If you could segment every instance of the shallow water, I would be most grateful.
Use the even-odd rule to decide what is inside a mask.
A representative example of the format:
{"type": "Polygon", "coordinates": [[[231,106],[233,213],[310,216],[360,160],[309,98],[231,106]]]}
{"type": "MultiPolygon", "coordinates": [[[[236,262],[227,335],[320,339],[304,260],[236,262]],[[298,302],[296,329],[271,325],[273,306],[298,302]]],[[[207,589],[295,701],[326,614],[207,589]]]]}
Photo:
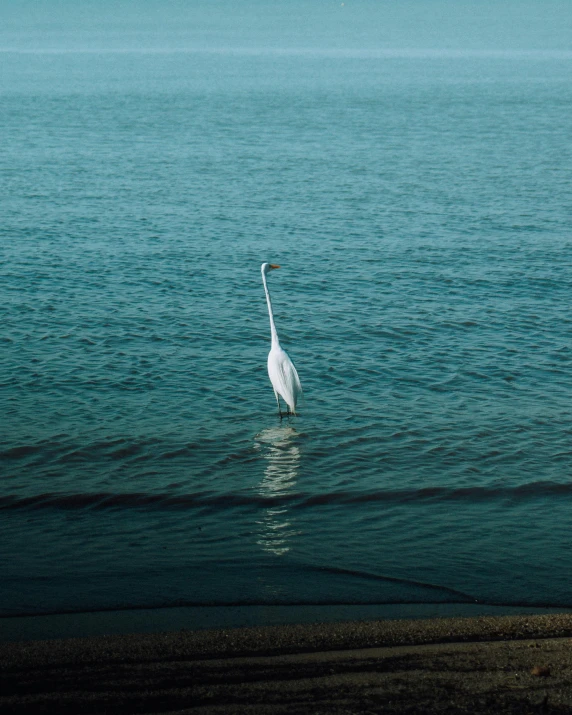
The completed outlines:
{"type": "Polygon", "coordinates": [[[406,17],[393,19],[394,45],[377,45],[365,30],[388,6],[360,3],[347,25],[311,12],[304,20],[322,35],[286,23],[282,34],[254,2],[239,16],[185,15],[187,35],[169,27],[88,31],[76,14],[48,33],[5,25],[1,42],[3,151],[0,287],[1,529],[1,615],[185,604],[470,603],[571,606],[572,408],[570,289],[572,281],[570,115],[572,54],[556,31],[545,45],[541,30],[558,26],[558,2],[524,44],[500,51],[475,35],[467,50],[434,48],[419,24],[416,46],[399,44],[406,17]],[[298,369],[306,396],[298,417],[280,420],[266,372],[269,326],[259,268],[266,259],[283,267],[269,276],[278,332],[298,369]]]}

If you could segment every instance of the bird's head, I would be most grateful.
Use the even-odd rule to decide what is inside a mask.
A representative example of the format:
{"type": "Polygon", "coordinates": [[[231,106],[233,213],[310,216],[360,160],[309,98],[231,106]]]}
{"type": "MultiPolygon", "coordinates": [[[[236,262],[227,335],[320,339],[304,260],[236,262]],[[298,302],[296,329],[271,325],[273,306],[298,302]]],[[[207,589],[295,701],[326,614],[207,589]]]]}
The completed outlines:
{"type": "Polygon", "coordinates": [[[280,266],[276,264],[264,263],[263,263],[261,267],[261,270],[263,274],[267,274],[269,271],[280,268],[280,266]]]}

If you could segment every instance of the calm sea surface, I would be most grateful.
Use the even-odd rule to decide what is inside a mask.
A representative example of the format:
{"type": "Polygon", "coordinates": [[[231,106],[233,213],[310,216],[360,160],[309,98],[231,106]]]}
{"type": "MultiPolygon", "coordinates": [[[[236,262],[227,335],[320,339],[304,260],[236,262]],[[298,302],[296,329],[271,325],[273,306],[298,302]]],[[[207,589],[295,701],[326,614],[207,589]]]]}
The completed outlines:
{"type": "MultiPolygon", "coordinates": [[[[0,615],[199,604],[466,603],[572,607],[572,156],[572,51],[556,41],[550,52],[531,22],[528,44],[497,52],[502,23],[485,43],[486,18],[472,24],[464,48],[435,44],[431,28],[418,19],[413,40],[406,33],[416,3],[405,4],[402,18],[389,17],[388,3],[318,3],[303,15],[303,5],[220,4],[220,13],[182,4],[167,24],[155,26],[152,9],[129,31],[121,14],[93,26],[80,13],[49,22],[13,16],[0,33],[0,214],[0,615]],[[306,396],[298,417],[279,420],[265,365],[271,337],[259,266],[265,260],[282,265],[268,277],[279,335],[297,367],[306,396]]],[[[555,25],[564,3],[549,3],[555,25]]]]}

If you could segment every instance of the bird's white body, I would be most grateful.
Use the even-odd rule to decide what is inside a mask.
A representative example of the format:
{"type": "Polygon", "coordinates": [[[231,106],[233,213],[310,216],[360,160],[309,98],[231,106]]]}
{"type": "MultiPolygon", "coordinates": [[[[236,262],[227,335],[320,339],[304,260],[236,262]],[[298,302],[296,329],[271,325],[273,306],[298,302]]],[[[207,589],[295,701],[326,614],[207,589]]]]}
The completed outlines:
{"type": "Polygon", "coordinates": [[[297,370],[286,352],[280,345],[275,327],[270,297],[266,281],[266,275],[268,271],[279,267],[272,264],[264,263],[261,267],[262,278],[267,300],[271,331],[271,348],[268,358],[268,374],[273,387],[280,411],[279,395],[286,402],[291,413],[296,414],[296,406],[299,399],[302,395],[302,389],[297,370]]]}
{"type": "Polygon", "coordinates": [[[302,388],[297,371],[287,353],[277,344],[272,346],[268,358],[268,373],[278,400],[278,395],[280,395],[286,403],[290,411],[294,414],[296,413],[296,405],[302,393],[302,388]]]}

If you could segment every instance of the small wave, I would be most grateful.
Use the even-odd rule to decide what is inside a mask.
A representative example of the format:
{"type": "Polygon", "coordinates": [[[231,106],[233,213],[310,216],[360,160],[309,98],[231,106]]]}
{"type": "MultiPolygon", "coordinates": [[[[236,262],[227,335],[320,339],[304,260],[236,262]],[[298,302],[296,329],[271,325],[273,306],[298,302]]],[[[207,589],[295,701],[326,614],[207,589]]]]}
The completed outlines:
{"type": "Polygon", "coordinates": [[[21,445],[0,451],[0,459],[18,459],[29,456],[38,452],[41,451],[42,447],[41,445],[21,445]]]}
{"type": "Polygon", "coordinates": [[[559,496],[563,497],[572,496],[572,483],[537,482],[513,487],[468,487],[455,489],[444,487],[428,487],[420,489],[398,490],[382,490],[371,492],[339,491],[320,494],[293,493],[277,495],[264,495],[248,493],[223,493],[201,492],[183,494],[131,492],[121,493],[106,492],[77,494],[57,493],[46,493],[30,496],[6,495],[0,497],[0,509],[138,509],[143,508],[176,509],[210,508],[219,510],[239,507],[266,508],[281,505],[296,509],[381,502],[392,502],[396,503],[433,501],[438,502],[458,501],[463,502],[506,499],[511,501],[559,496]]]}
{"type": "Polygon", "coordinates": [[[362,579],[387,582],[437,592],[441,592],[456,602],[479,603],[478,599],[473,596],[462,591],[445,586],[411,579],[401,578],[344,568],[328,566],[308,566],[308,570],[313,570],[322,571],[337,575],[356,577],[362,579]]]}

